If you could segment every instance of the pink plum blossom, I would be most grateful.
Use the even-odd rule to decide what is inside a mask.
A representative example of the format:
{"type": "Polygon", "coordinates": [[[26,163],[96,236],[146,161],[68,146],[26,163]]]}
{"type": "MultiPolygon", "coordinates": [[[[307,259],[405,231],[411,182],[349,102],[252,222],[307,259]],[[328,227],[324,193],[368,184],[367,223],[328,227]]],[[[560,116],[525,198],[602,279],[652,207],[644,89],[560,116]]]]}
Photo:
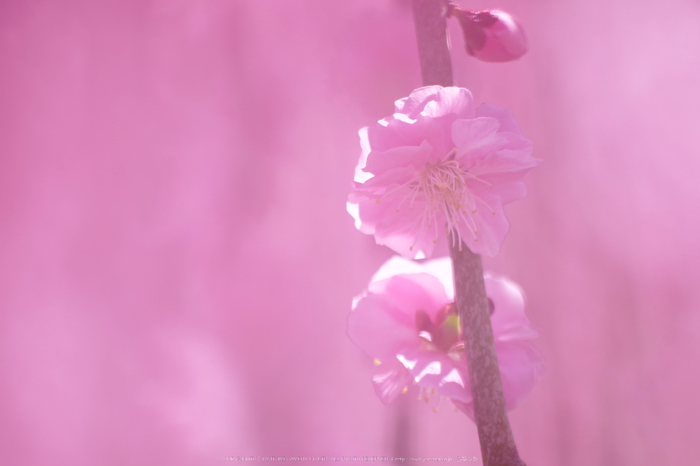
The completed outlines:
{"type": "MultiPolygon", "coordinates": [[[[357,299],[354,307],[348,318],[348,337],[374,360],[378,368],[372,379],[376,393],[384,404],[388,404],[417,385],[420,399],[431,402],[430,394],[436,395],[438,404],[442,398],[449,398],[457,408],[473,419],[473,403],[463,340],[454,300],[450,260],[446,258],[419,264],[394,256],[373,277],[366,293],[357,299]]],[[[542,374],[542,359],[529,341],[537,336],[524,312],[524,298],[521,290],[516,284],[505,278],[486,273],[484,277],[491,313],[491,319],[507,410],[515,408],[531,390],[542,374]]]]}
{"type": "Polygon", "coordinates": [[[417,259],[432,256],[435,245],[447,234],[461,246],[463,241],[474,253],[495,256],[509,228],[502,205],[527,195],[522,178],[528,170],[538,165],[540,161],[531,157],[532,145],[521,133],[510,111],[491,104],[483,104],[475,109],[471,93],[467,89],[456,87],[426,86],[415,90],[408,97],[396,101],[394,114],[359,132],[363,151],[355,175],[354,189],[349,198],[347,207],[359,230],[367,234],[374,234],[377,244],[386,245],[405,257],[417,259]]]}
{"type": "Polygon", "coordinates": [[[517,21],[510,14],[497,10],[471,11],[453,7],[450,13],[458,19],[463,31],[467,52],[474,57],[487,62],[505,62],[518,59],[527,52],[527,42],[523,30],[517,21]]]}

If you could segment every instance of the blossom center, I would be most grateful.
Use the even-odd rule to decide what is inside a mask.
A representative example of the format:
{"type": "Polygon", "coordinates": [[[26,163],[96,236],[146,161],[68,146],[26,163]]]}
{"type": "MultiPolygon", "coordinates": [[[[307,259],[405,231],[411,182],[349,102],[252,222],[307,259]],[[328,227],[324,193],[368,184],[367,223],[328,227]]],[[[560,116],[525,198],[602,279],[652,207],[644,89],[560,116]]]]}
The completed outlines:
{"type": "MultiPolygon", "coordinates": [[[[464,233],[470,235],[474,241],[478,243],[478,231],[474,217],[479,208],[487,208],[493,216],[495,213],[490,205],[471,191],[467,183],[468,180],[485,184],[490,188],[494,188],[492,184],[481,179],[464,168],[461,162],[454,159],[458,149],[454,148],[440,161],[436,163],[427,163],[422,171],[407,185],[409,193],[404,198],[399,206],[410,197],[411,208],[417,196],[421,195],[426,201],[421,221],[419,236],[423,234],[425,226],[429,229],[438,223],[438,216],[444,217],[446,221],[446,234],[452,237],[453,246],[457,243],[460,251],[464,233]],[[482,204],[478,208],[477,203],[482,204]]],[[[433,242],[437,243],[438,232],[436,227],[433,242]]]]}
{"type": "Polygon", "coordinates": [[[463,347],[463,343],[460,325],[456,307],[454,303],[449,303],[439,310],[433,319],[423,310],[418,310],[415,317],[416,321],[416,328],[418,335],[426,349],[443,353],[458,360],[463,347]]]}
{"type": "Polygon", "coordinates": [[[447,159],[434,165],[427,164],[425,170],[418,177],[416,188],[425,195],[429,205],[428,214],[429,220],[433,220],[437,211],[441,212],[447,220],[447,231],[457,230],[460,217],[464,216],[468,207],[468,191],[465,177],[466,173],[462,171],[460,162],[447,159]]]}
{"type": "MultiPolygon", "coordinates": [[[[454,159],[458,149],[454,148],[441,160],[436,163],[426,163],[425,167],[414,177],[405,183],[386,192],[376,200],[377,204],[381,203],[382,199],[397,192],[405,193],[396,207],[397,214],[406,202],[412,212],[416,200],[425,201],[418,235],[414,243],[410,247],[411,252],[426,228],[430,229],[444,218],[446,222],[446,233],[448,237],[452,232],[452,244],[462,250],[461,244],[464,239],[464,233],[472,236],[474,242],[478,242],[478,232],[475,219],[476,210],[486,208],[493,216],[496,212],[486,201],[474,193],[466,182],[471,181],[484,184],[490,188],[495,188],[492,184],[469,172],[460,161],[454,159]]],[[[438,228],[434,229],[433,243],[437,244],[438,228]]]]}

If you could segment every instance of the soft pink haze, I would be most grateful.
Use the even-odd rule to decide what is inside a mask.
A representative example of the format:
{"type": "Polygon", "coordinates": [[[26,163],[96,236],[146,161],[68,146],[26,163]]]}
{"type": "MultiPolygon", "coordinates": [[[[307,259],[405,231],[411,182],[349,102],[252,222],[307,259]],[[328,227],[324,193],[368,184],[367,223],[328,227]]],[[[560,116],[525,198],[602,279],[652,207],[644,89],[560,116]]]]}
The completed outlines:
{"type": "MultiPolygon", "coordinates": [[[[102,0],[20,0],[0,2],[0,464],[23,466],[221,465],[226,455],[393,455],[397,419],[408,415],[411,454],[419,457],[480,456],[476,429],[466,416],[448,409],[434,413],[418,402],[383,406],[368,379],[373,362],[344,335],[351,302],[393,252],[357,230],[345,207],[360,152],[357,131],[393,113],[393,102],[421,86],[412,17],[406,0],[102,0]]],[[[510,63],[485,63],[467,55],[458,22],[449,23],[456,86],[471,90],[476,107],[485,102],[510,110],[541,165],[524,177],[529,196],[506,206],[510,229],[497,257],[484,259],[486,268],[517,282],[527,295],[527,314],[540,335],[533,343],[544,359],[545,375],[510,417],[520,454],[529,466],[694,466],[700,457],[700,371],[700,182],[700,4],[694,0],[546,1],[458,1],[462,9],[501,9],[517,17],[529,40],[528,54],[510,63]]]]}

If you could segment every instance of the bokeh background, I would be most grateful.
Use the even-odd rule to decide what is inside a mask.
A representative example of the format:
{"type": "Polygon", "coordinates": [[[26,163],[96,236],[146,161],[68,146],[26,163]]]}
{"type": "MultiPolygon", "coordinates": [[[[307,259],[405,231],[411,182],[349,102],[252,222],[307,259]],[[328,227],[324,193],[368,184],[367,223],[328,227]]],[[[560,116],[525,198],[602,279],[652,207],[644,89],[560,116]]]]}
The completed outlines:
{"type": "MultiPolygon", "coordinates": [[[[360,149],[357,130],[391,113],[394,101],[421,84],[411,13],[407,0],[4,0],[0,2],[0,463],[10,465],[210,465],[224,463],[224,456],[285,455],[395,455],[397,425],[402,425],[411,457],[481,456],[474,425],[448,406],[436,414],[413,399],[385,408],[371,386],[372,363],[344,335],[351,300],[391,253],[357,231],[344,206],[360,149]]],[[[467,56],[456,22],[449,24],[456,84],[472,89],[476,100],[511,108],[544,164],[526,177],[530,196],[506,208],[512,227],[499,256],[485,261],[487,268],[510,277],[522,285],[548,373],[511,418],[520,453],[529,465],[696,465],[700,456],[700,286],[700,80],[700,3],[694,0],[596,0],[457,1],[463,8],[502,8],[518,16],[527,31],[531,51],[517,63],[483,64],[467,56]]]]}

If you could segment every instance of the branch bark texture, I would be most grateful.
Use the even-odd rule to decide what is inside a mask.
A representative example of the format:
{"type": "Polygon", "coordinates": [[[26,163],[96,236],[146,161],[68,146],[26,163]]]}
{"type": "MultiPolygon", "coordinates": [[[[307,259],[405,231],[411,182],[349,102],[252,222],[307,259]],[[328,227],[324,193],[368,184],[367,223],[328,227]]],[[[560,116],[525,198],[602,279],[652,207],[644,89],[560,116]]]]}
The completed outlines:
{"type": "Polygon", "coordinates": [[[466,247],[462,247],[462,252],[457,245],[450,248],[455,284],[455,297],[464,339],[475,411],[475,416],[484,466],[522,466],[526,465],[519,457],[506,411],[490,316],[488,300],[485,290],[481,257],[473,253],[466,247]]]}
{"type": "MultiPolygon", "coordinates": [[[[484,284],[481,257],[467,248],[457,245],[450,249],[452,259],[455,284],[455,298],[464,337],[475,411],[475,416],[484,466],[525,466],[518,454],[507,415],[497,359],[487,297],[484,284]]],[[[412,4],[423,84],[430,85],[453,86],[453,77],[449,50],[447,44],[446,19],[448,8],[448,0],[412,0],[412,4]]]]}
{"type": "Polygon", "coordinates": [[[447,43],[446,21],[448,1],[443,0],[412,0],[412,5],[423,84],[428,85],[440,85],[444,87],[453,86],[453,78],[450,55],[447,43]]]}

